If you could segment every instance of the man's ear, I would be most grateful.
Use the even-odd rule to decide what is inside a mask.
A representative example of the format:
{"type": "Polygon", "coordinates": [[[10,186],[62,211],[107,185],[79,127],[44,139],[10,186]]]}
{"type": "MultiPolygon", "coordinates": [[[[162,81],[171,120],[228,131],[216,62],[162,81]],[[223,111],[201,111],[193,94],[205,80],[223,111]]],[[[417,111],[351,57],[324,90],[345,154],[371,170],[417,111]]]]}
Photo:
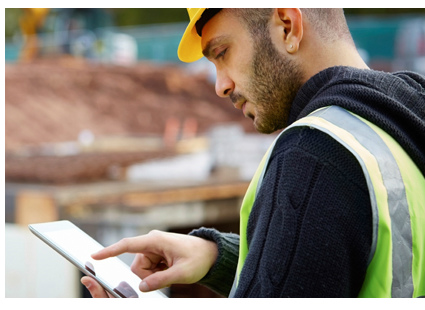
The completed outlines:
{"type": "Polygon", "coordinates": [[[278,26],[281,32],[280,39],[284,46],[287,52],[292,54],[297,52],[301,41],[303,36],[303,29],[302,14],[300,9],[296,8],[279,8],[274,10],[273,17],[273,22],[274,26],[278,26]]]}

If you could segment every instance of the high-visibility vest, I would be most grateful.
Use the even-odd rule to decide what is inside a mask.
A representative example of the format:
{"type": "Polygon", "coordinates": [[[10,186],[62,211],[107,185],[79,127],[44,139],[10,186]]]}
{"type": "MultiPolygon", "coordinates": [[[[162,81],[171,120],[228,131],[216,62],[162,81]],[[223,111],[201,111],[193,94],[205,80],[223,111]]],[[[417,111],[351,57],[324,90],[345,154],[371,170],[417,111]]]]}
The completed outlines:
{"type": "Polygon", "coordinates": [[[240,242],[238,266],[233,287],[230,296],[234,296],[242,269],[249,250],[247,240],[247,229],[248,219],[257,194],[260,188],[269,159],[275,144],[281,135],[293,128],[307,126],[321,131],[329,135],[349,150],[357,159],[364,173],[369,191],[373,220],[373,226],[372,245],[365,279],[358,297],[417,297],[425,295],[425,178],[412,160],[394,139],[381,129],[368,121],[348,111],[336,106],[332,106],[320,109],[301,119],[285,129],[275,140],[263,158],[250,184],[243,200],[240,215],[240,242]]]}

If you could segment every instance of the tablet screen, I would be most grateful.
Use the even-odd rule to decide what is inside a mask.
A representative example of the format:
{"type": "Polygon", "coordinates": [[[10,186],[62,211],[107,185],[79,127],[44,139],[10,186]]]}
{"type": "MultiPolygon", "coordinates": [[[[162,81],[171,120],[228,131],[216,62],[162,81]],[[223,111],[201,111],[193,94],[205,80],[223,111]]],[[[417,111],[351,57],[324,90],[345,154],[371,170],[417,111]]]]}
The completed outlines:
{"type": "Polygon", "coordinates": [[[110,258],[103,260],[93,260],[90,255],[102,249],[101,245],[82,231],[76,228],[67,229],[44,232],[43,234],[65,253],[73,259],[75,263],[79,264],[80,268],[84,268],[106,284],[116,293],[122,297],[129,298],[139,297],[140,292],[138,286],[141,280],[130,270],[128,266],[116,257],[110,258]]]}

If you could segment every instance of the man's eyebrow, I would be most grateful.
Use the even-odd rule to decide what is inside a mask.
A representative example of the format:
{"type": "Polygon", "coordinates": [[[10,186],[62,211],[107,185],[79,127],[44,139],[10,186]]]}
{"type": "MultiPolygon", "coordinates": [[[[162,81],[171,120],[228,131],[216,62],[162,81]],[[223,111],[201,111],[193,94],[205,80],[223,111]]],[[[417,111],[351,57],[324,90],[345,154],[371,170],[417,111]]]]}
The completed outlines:
{"type": "Polygon", "coordinates": [[[216,45],[217,45],[222,41],[226,40],[229,37],[224,35],[223,36],[219,36],[214,38],[207,42],[206,46],[205,47],[202,52],[203,54],[206,58],[211,58],[212,56],[212,48],[216,45]]]}

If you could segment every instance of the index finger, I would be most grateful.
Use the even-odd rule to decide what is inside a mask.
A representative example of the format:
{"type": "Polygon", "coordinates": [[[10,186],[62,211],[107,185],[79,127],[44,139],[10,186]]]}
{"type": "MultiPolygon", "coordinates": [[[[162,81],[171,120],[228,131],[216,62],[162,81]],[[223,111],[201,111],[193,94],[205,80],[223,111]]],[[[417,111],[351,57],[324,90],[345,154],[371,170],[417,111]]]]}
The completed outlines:
{"type": "Polygon", "coordinates": [[[100,260],[105,259],[111,257],[117,256],[124,253],[139,253],[143,251],[147,245],[146,242],[145,236],[137,236],[139,237],[125,238],[118,242],[107,247],[91,255],[93,259],[100,260]]]}

